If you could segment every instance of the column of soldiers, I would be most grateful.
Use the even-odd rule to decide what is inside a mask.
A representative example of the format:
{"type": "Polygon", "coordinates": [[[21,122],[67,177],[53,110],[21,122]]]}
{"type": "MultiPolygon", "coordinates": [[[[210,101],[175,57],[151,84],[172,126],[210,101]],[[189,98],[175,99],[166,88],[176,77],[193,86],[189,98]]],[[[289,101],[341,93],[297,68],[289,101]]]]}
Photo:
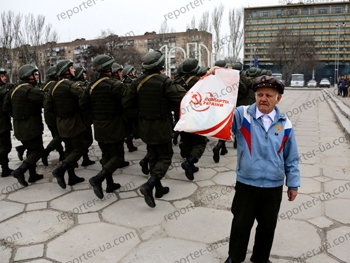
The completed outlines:
{"type": "MultiPolygon", "coordinates": [[[[128,166],[129,162],[125,161],[124,142],[130,152],[138,150],[133,144],[133,139],[141,138],[147,147],[147,154],[140,162],[142,173],[149,175],[148,181],[139,188],[144,197],[146,204],[152,208],[156,206],[155,198],[161,198],[170,191],[169,187],[163,186],[161,181],[171,165],[173,154],[173,144],[176,145],[180,135],[180,154],[184,159],[181,165],[188,180],[194,180],[194,173],[200,171],[196,164],[204,153],[208,141],[206,137],[184,132],[174,133],[173,129],[179,115],[180,103],[183,97],[208,70],[208,67],[200,67],[197,59],[186,59],[177,69],[177,74],[174,81],[164,74],[165,56],[159,51],[152,51],[145,55],[142,64],[142,75],[136,76],[133,66],[123,67],[115,62],[113,57],[106,55],[98,55],[91,64],[97,78],[89,84],[86,79],[86,69],[82,67],[74,68],[71,60],[60,61],[57,65],[49,68],[47,72],[47,82],[38,88],[39,72],[35,66],[27,64],[19,69],[20,82],[16,85],[6,84],[6,70],[0,67],[0,162],[2,169],[2,177],[13,175],[23,187],[42,179],[43,175],[36,173],[36,163],[41,159],[43,164],[47,166],[49,153],[55,150],[59,153],[59,165],[51,172],[61,188],[66,189],[66,172],[68,176],[68,185],[74,185],[85,180],[75,174],[79,159],[83,158],[82,167],[96,163],[88,158],[88,150],[93,141],[93,134],[102,152],[100,163],[101,171],[88,180],[95,194],[100,200],[105,196],[101,184],[105,179],[107,184],[106,192],[110,193],[120,188],[120,184],[114,182],[112,174],[118,169],[128,166]],[[8,155],[11,150],[11,115],[13,119],[14,135],[22,144],[21,156],[26,149],[27,156],[16,170],[10,169],[8,155]],[[42,138],[43,131],[42,112],[43,107],[45,121],[53,138],[44,149],[42,138]],[[28,183],[24,176],[29,171],[28,183]]],[[[259,72],[260,69],[252,68],[244,72],[240,63],[234,63],[233,69],[239,70],[241,77],[237,105],[250,104],[254,102],[254,95],[249,88],[254,77],[266,72],[259,72]]],[[[224,156],[227,152],[224,140],[216,145],[213,160],[219,162],[219,153],[224,156]]],[[[216,63],[226,68],[226,62],[220,61],[216,63]]]]}

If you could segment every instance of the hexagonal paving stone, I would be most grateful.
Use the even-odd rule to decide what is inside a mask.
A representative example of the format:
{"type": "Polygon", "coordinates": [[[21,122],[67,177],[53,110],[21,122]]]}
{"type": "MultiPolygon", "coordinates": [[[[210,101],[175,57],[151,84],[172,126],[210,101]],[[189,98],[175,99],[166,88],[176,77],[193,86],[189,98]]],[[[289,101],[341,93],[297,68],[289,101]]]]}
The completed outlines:
{"type": "Polygon", "coordinates": [[[17,180],[11,176],[12,177],[9,177],[1,178],[1,185],[0,194],[1,196],[5,196],[9,194],[18,190],[19,189],[24,188],[23,186],[19,184],[17,180]]]}
{"type": "MultiPolygon", "coordinates": [[[[317,229],[306,222],[294,220],[285,220],[278,222],[277,227],[275,232],[275,236],[271,254],[280,256],[291,257],[294,259],[296,259],[309,251],[316,249],[321,245],[321,241],[320,237],[317,233],[317,229]]],[[[250,248],[251,250],[254,242],[254,234],[252,234],[250,241],[250,248]]]]}
{"type": "Polygon", "coordinates": [[[24,211],[24,209],[25,205],[23,204],[14,203],[12,202],[0,201],[0,208],[1,206],[0,213],[0,222],[11,217],[24,211]]]}
{"type": "Polygon", "coordinates": [[[229,186],[213,185],[215,186],[204,187],[200,188],[196,193],[196,195],[192,198],[191,198],[195,206],[209,207],[210,208],[219,209],[230,210],[232,203],[233,198],[235,191],[233,187],[234,186],[229,186]]]}
{"type": "Polygon", "coordinates": [[[11,200],[24,203],[28,203],[39,202],[48,201],[53,199],[59,196],[63,195],[67,193],[67,191],[61,191],[64,189],[61,189],[57,184],[49,183],[38,184],[40,183],[34,185],[34,184],[27,187],[9,195],[7,199],[11,200]]]}
{"type": "Polygon", "coordinates": [[[102,212],[102,216],[106,221],[120,225],[128,226],[138,228],[160,224],[164,219],[167,214],[171,213],[176,209],[168,202],[162,201],[156,199],[156,207],[153,209],[147,206],[143,198],[138,197],[125,200],[121,200],[106,208],[102,212]]]}
{"type": "Polygon", "coordinates": [[[308,164],[300,163],[299,162],[299,167],[301,176],[304,177],[314,177],[322,175],[321,170],[318,166],[308,164]]]}
{"type": "Polygon", "coordinates": [[[158,262],[167,263],[174,262],[172,263],[181,262],[201,262],[220,263],[220,258],[215,250],[209,245],[204,244],[185,240],[169,238],[160,238],[162,239],[153,240],[143,243],[134,251],[129,255],[120,261],[120,263],[153,263],[158,262]]]}
{"type": "Polygon", "coordinates": [[[350,258],[350,249],[349,251],[350,243],[350,227],[348,226],[343,226],[338,228],[330,230],[327,233],[327,244],[328,252],[345,262],[349,262],[350,258]]]}
{"type": "Polygon", "coordinates": [[[75,214],[91,212],[95,212],[105,207],[118,200],[118,197],[113,193],[108,193],[104,192],[104,199],[99,199],[94,193],[92,189],[88,189],[90,190],[85,190],[75,191],[67,194],[61,197],[56,199],[51,202],[50,207],[56,209],[67,212],[71,212],[75,214]]]}
{"type": "Polygon", "coordinates": [[[121,186],[122,187],[115,192],[132,191],[138,188],[143,184],[147,182],[147,177],[144,175],[134,175],[122,173],[122,174],[117,175],[113,176],[114,182],[119,183],[121,186]]]}
{"type": "Polygon", "coordinates": [[[68,220],[59,221],[58,218],[60,214],[57,212],[48,210],[44,211],[33,211],[24,213],[8,220],[0,224],[1,232],[1,236],[10,239],[12,244],[19,245],[27,245],[35,243],[39,243],[44,242],[65,231],[73,225],[73,220],[67,219],[68,220]]]}
{"type": "MultiPolygon", "coordinates": [[[[10,262],[11,254],[11,249],[0,246],[0,262],[10,262]]],[[[1,241],[1,237],[0,239],[1,241]]]]}
{"type": "Polygon", "coordinates": [[[321,192],[321,184],[320,182],[310,178],[307,178],[301,177],[301,186],[298,191],[300,193],[307,194],[321,192]]]}
{"type": "Polygon", "coordinates": [[[336,199],[325,202],[325,215],[336,220],[345,224],[350,224],[350,208],[349,210],[350,204],[350,200],[339,199],[336,199]]]}
{"type": "Polygon", "coordinates": [[[133,249],[140,241],[135,230],[124,227],[109,224],[100,222],[100,223],[80,225],[63,234],[54,240],[48,243],[47,248],[47,256],[61,262],[117,262],[133,249]]]}
{"type": "Polygon", "coordinates": [[[166,179],[162,181],[162,185],[170,188],[170,192],[162,197],[161,200],[168,200],[166,201],[172,200],[176,200],[185,198],[190,196],[197,190],[198,186],[192,182],[166,179]]]}
{"type": "Polygon", "coordinates": [[[169,217],[169,213],[167,216],[167,221],[163,222],[163,226],[166,231],[170,236],[201,242],[209,243],[213,243],[223,239],[227,237],[230,232],[230,228],[232,220],[232,216],[231,212],[199,207],[190,207],[184,210],[184,208],[177,210],[173,213],[174,217],[169,217]]]}
{"type": "MultiPolygon", "coordinates": [[[[323,168],[323,175],[333,179],[346,180],[350,179],[349,178],[350,170],[349,168],[343,168],[335,166],[327,166],[323,168]]],[[[343,163],[339,160],[334,163],[335,164],[340,164],[343,163]]],[[[347,163],[347,161],[343,162],[346,163],[347,163]]]]}
{"type": "Polygon", "coordinates": [[[235,184],[236,180],[236,173],[232,171],[228,171],[226,172],[221,172],[214,176],[212,180],[216,183],[222,185],[233,186],[235,184]]]}
{"type": "Polygon", "coordinates": [[[331,181],[324,183],[324,186],[325,192],[331,193],[332,197],[339,198],[343,198],[350,199],[350,181],[338,180],[335,180],[331,181]]]}
{"type": "Polygon", "coordinates": [[[315,198],[311,196],[302,194],[298,194],[297,198],[293,202],[289,202],[285,192],[283,196],[278,218],[279,221],[289,221],[291,218],[296,219],[308,219],[318,217],[323,214],[322,207],[322,202],[319,198],[315,198]]]}

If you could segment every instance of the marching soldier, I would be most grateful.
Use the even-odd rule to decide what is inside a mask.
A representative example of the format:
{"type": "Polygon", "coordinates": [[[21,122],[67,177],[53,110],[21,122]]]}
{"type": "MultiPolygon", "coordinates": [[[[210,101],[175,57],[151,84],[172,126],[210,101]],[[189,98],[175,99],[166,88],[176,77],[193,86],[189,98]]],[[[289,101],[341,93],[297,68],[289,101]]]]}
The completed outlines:
{"type": "Polygon", "coordinates": [[[122,73],[123,67],[117,63],[113,63],[112,66],[112,78],[118,80],[122,81],[122,75],[123,77],[122,73]]]}
{"type": "MultiPolygon", "coordinates": [[[[89,153],[89,148],[92,144],[93,143],[92,122],[92,117],[90,113],[86,113],[88,114],[83,115],[83,118],[86,129],[84,132],[85,146],[86,149],[82,157],[83,159],[81,166],[82,164],[83,167],[95,164],[95,161],[90,160],[88,153],[89,153]]],[[[86,69],[83,67],[76,67],[75,70],[75,76],[74,80],[85,90],[88,87],[89,83],[87,80],[86,69]]]]}
{"type": "Polygon", "coordinates": [[[0,67],[0,163],[2,170],[1,177],[5,177],[10,176],[13,170],[9,168],[8,164],[9,162],[8,155],[12,149],[11,136],[12,125],[11,122],[11,117],[3,111],[3,103],[7,93],[8,93],[10,86],[6,82],[6,77],[7,71],[3,68],[0,67]]]}
{"type": "MultiPolygon", "coordinates": [[[[199,168],[194,165],[197,163],[203,154],[205,150],[207,143],[207,137],[191,133],[181,132],[181,141],[179,145],[180,149],[180,155],[187,160],[180,165],[185,171],[186,177],[190,180],[194,180],[194,173],[198,172],[199,168]]],[[[189,58],[184,61],[182,65],[182,78],[184,81],[183,87],[188,91],[195,85],[200,78],[197,74],[200,67],[197,59],[189,58]]]]}
{"type": "MultiPolygon", "coordinates": [[[[51,133],[52,137],[52,139],[45,149],[44,154],[42,158],[42,162],[46,167],[48,164],[48,157],[51,151],[55,150],[56,149],[59,153],[59,161],[62,161],[64,158],[64,150],[62,144],[62,140],[59,135],[56,122],[56,115],[53,113],[46,110],[44,110],[44,116],[45,122],[49,129],[51,133]]],[[[45,96],[47,96],[55,84],[58,80],[58,79],[56,71],[56,66],[52,66],[47,70],[47,74],[48,82],[44,83],[42,88],[41,89],[45,92],[45,96]]]]}
{"type": "Polygon", "coordinates": [[[68,171],[68,185],[74,185],[84,181],[85,179],[77,176],[74,170],[78,160],[79,160],[85,151],[84,135],[85,127],[79,106],[79,99],[84,89],[76,83],[71,80],[75,77],[75,72],[72,60],[62,60],[56,65],[57,75],[60,79],[51,90],[44,102],[45,110],[52,112],[56,115],[56,119],[59,135],[65,143],[65,158],[62,162],[52,173],[60,187],[64,189],[66,188],[66,184],[64,176],[66,171],[68,171]]]}
{"type": "Polygon", "coordinates": [[[161,180],[165,175],[171,163],[173,154],[172,141],[172,124],[171,103],[179,105],[183,96],[185,95],[186,91],[183,87],[174,83],[170,78],[161,73],[164,69],[165,57],[160,51],[151,51],[144,56],[142,66],[144,74],[138,77],[131,85],[130,89],[128,89],[123,100],[123,104],[125,108],[139,108],[139,136],[147,145],[148,156],[151,176],[147,182],[141,186],[140,190],[148,206],[154,208],[156,205],[153,195],[153,189],[156,189],[155,197],[159,198],[168,193],[170,188],[162,186],[161,180]]]}
{"type": "Polygon", "coordinates": [[[97,55],[93,61],[93,69],[98,75],[97,80],[89,85],[89,87],[85,90],[80,102],[81,106],[83,110],[91,110],[93,122],[95,138],[102,152],[102,160],[101,158],[102,170],[95,176],[90,178],[89,182],[93,189],[96,196],[101,199],[103,198],[102,182],[106,179],[107,185],[106,192],[111,193],[121,187],[119,183],[114,183],[112,175],[114,171],[129,164],[125,164],[124,154],[124,139],[127,134],[124,112],[122,105],[122,98],[125,88],[121,81],[111,79],[112,71],[112,65],[114,58],[108,55],[97,55]]]}
{"type": "Polygon", "coordinates": [[[15,137],[19,140],[27,150],[27,157],[17,169],[12,172],[13,177],[15,177],[22,186],[26,187],[28,184],[24,176],[25,172],[29,169],[29,182],[33,183],[43,178],[43,174],[36,174],[36,162],[42,157],[44,152],[42,136],[43,131],[42,112],[44,94],[37,86],[39,79],[38,67],[30,64],[26,64],[19,69],[19,73],[20,83],[6,95],[4,106],[4,111],[12,114],[15,137]]]}

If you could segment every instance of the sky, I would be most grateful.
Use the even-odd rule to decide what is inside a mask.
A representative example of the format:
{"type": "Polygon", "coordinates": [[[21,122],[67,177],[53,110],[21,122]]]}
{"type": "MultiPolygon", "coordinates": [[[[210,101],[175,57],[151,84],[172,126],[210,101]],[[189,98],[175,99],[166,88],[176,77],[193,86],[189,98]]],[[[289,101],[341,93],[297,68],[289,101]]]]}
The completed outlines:
{"type": "Polygon", "coordinates": [[[46,0],[32,0],[28,1],[18,0],[4,1],[6,0],[0,0],[1,12],[12,10],[16,15],[20,13],[24,15],[31,13],[35,15],[44,15],[46,19],[46,23],[51,23],[53,28],[57,31],[59,37],[57,42],[69,42],[79,38],[94,39],[100,36],[102,30],[109,30],[118,35],[122,36],[127,35],[142,35],[146,32],[156,31],[158,33],[163,21],[167,20],[168,27],[173,29],[177,32],[182,32],[186,31],[186,25],[190,24],[193,17],[195,17],[197,24],[202,13],[208,11],[211,13],[214,7],[219,6],[221,2],[225,8],[222,20],[222,36],[227,35],[228,29],[228,11],[232,8],[238,9],[244,7],[254,7],[270,5],[279,5],[283,0],[248,0],[244,1],[234,0],[197,0],[193,1],[185,0],[168,1],[152,0],[145,1],[139,0],[135,1],[105,0],[60,0],[56,1],[46,0]]]}

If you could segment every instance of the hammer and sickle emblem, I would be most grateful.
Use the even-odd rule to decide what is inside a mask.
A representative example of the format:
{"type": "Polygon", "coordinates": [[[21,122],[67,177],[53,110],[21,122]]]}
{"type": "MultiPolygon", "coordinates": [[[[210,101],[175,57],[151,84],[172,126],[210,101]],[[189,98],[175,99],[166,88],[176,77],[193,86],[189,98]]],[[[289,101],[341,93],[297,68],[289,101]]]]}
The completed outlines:
{"type": "Polygon", "coordinates": [[[194,94],[192,96],[192,100],[189,102],[195,105],[201,105],[202,97],[199,93],[194,94]]]}

